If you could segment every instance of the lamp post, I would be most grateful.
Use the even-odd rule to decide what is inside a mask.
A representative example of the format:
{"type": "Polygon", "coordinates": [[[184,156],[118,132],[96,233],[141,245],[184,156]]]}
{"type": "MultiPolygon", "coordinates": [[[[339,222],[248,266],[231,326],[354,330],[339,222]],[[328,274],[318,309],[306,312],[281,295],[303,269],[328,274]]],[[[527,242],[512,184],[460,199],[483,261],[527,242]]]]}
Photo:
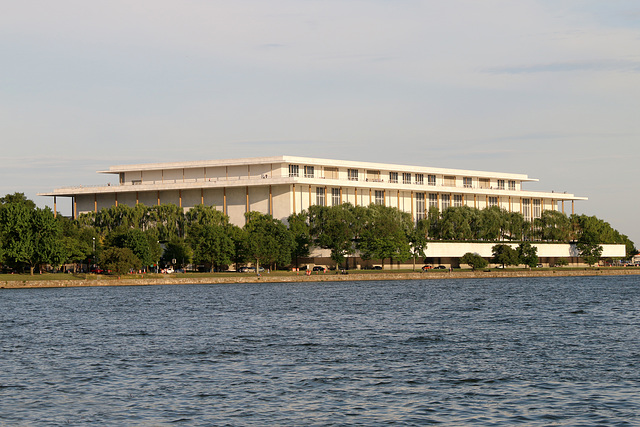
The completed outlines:
{"type": "MultiPolygon", "coordinates": [[[[95,237],[92,237],[92,246],[93,250],[92,253],[92,257],[94,264],[96,263],[95,254],[95,241],[96,241],[95,237]]],[[[89,267],[89,273],[91,270],[90,265],[89,267]]]]}

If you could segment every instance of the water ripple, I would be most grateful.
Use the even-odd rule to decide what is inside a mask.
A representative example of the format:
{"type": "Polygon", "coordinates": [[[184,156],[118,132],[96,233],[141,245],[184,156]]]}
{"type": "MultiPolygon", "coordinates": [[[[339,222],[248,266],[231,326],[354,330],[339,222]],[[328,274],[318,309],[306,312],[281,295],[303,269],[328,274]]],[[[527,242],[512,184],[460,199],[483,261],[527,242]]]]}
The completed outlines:
{"type": "Polygon", "coordinates": [[[0,425],[181,425],[198,426],[221,425],[463,425],[640,425],[640,381],[640,285],[637,276],[621,277],[385,282],[361,282],[282,284],[252,284],[14,290],[0,289],[0,425]]]}

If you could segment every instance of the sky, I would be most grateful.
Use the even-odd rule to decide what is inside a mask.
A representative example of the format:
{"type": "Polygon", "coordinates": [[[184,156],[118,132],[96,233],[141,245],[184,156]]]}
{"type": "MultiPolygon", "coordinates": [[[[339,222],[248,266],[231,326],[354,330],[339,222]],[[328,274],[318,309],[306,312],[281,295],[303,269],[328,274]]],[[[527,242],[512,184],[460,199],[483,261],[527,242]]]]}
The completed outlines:
{"type": "MultiPolygon", "coordinates": [[[[58,187],[115,183],[118,177],[95,173],[112,165],[152,162],[209,160],[259,156],[288,155],[527,174],[540,182],[527,183],[524,189],[573,193],[590,199],[576,202],[576,213],[598,216],[640,245],[638,174],[640,159],[640,2],[621,0],[232,0],[56,0],[0,0],[0,138],[1,142],[0,195],[22,191],[40,206],[52,206],[52,199],[35,195],[58,187]]],[[[65,199],[57,203],[62,214],[70,214],[71,202],[65,199]]]]}

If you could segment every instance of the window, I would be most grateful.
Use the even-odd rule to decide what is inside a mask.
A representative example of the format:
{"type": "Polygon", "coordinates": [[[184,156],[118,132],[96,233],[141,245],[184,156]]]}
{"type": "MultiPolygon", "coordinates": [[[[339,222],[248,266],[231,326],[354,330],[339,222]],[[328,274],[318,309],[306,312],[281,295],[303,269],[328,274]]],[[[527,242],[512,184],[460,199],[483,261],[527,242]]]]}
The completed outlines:
{"type": "Polygon", "coordinates": [[[322,206],[326,205],[325,204],[325,188],[323,187],[317,187],[316,190],[316,204],[322,206]]]}
{"type": "Polygon", "coordinates": [[[332,188],[332,204],[333,206],[337,206],[340,205],[340,189],[338,188],[332,188]]]}
{"type": "Polygon", "coordinates": [[[466,188],[472,188],[472,178],[470,177],[463,177],[463,187],[466,188]]]}
{"type": "Polygon", "coordinates": [[[402,174],[403,178],[403,183],[406,184],[410,184],[411,182],[411,174],[409,173],[404,173],[402,174]]]}
{"type": "Polygon", "coordinates": [[[503,190],[505,189],[505,180],[500,179],[497,181],[498,189],[503,190]]]}
{"type": "Polygon", "coordinates": [[[304,172],[305,178],[314,178],[314,166],[304,166],[304,172]]]}
{"type": "Polygon", "coordinates": [[[367,170],[366,173],[366,180],[372,182],[380,182],[380,171],[371,170],[367,170]]]}
{"type": "Polygon", "coordinates": [[[325,167],[324,170],[324,175],[326,179],[338,179],[338,168],[330,167],[325,167]]]}
{"type": "Polygon", "coordinates": [[[456,179],[455,176],[445,176],[444,179],[444,185],[446,186],[455,187],[455,183],[456,179]]]}
{"type": "Polygon", "coordinates": [[[425,193],[416,193],[416,220],[420,220],[425,218],[425,193]]]}
{"type": "Polygon", "coordinates": [[[541,200],[539,199],[534,199],[533,202],[533,218],[540,218],[541,216],[541,200]]]}
{"type": "Polygon", "coordinates": [[[380,190],[375,190],[375,204],[378,205],[384,205],[384,191],[380,190]]]}
{"type": "Polygon", "coordinates": [[[441,197],[442,209],[443,211],[449,208],[450,206],[450,194],[442,194],[441,197]]]}
{"type": "Polygon", "coordinates": [[[438,208],[438,195],[434,193],[430,193],[429,196],[429,208],[433,207],[438,208]]]}
{"type": "Polygon", "coordinates": [[[420,185],[424,185],[424,174],[415,174],[415,178],[416,184],[420,185]]]}
{"type": "Polygon", "coordinates": [[[522,213],[525,220],[530,221],[531,219],[531,213],[530,200],[528,199],[521,199],[522,207],[522,213]]]}
{"type": "Polygon", "coordinates": [[[289,165],[289,177],[299,177],[299,165],[289,165]]]}
{"type": "Polygon", "coordinates": [[[348,169],[348,179],[352,181],[358,181],[358,170],[356,169],[348,169]]]}
{"type": "Polygon", "coordinates": [[[459,207],[463,206],[464,198],[463,200],[463,195],[454,195],[453,201],[454,203],[454,207],[459,207]]]}
{"type": "Polygon", "coordinates": [[[480,178],[479,181],[479,188],[483,189],[487,189],[490,188],[490,180],[487,178],[480,178]]]}
{"type": "Polygon", "coordinates": [[[398,181],[398,173],[396,172],[390,172],[389,175],[389,182],[392,183],[397,183],[398,181]]]}
{"type": "Polygon", "coordinates": [[[498,206],[498,198],[496,197],[488,197],[488,206],[491,207],[498,206]]]}
{"type": "Polygon", "coordinates": [[[436,184],[436,175],[428,175],[428,185],[433,186],[437,185],[436,184]]]}
{"type": "Polygon", "coordinates": [[[512,180],[510,180],[508,184],[509,186],[509,190],[511,190],[515,191],[516,189],[516,181],[512,180]]]}

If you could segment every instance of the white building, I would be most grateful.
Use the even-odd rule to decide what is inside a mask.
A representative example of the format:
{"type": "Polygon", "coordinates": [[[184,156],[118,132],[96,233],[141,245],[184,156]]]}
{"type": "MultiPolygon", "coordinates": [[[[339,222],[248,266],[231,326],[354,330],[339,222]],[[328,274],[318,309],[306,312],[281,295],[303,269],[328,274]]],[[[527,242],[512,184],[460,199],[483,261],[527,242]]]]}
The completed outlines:
{"type": "MultiPolygon", "coordinates": [[[[270,214],[275,218],[285,221],[293,213],[298,213],[315,204],[329,206],[345,203],[368,206],[373,203],[394,207],[411,214],[414,220],[423,219],[431,206],[443,210],[451,206],[466,206],[482,209],[493,205],[512,212],[519,212],[528,220],[540,217],[544,210],[559,210],[564,213],[569,201],[574,214],[575,201],[588,199],[565,193],[527,191],[522,188],[525,182],[538,181],[522,174],[477,171],[285,156],[240,159],[113,166],[99,173],[118,175],[119,185],[83,186],[60,188],[40,196],[53,196],[55,212],[58,197],[71,197],[73,216],[122,204],[133,206],[140,203],[148,206],[172,203],[186,210],[198,204],[214,206],[229,216],[231,222],[240,226],[245,224],[245,212],[256,211],[270,214]]],[[[451,265],[457,263],[457,258],[468,252],[475,252],[489,258],[492,244],[472,243],[429,242],[426,261],[451,265]]],[[[537,244],[541,261],[552,265],[557,258],[568,258],[573,264],[578,262],[575,246],[567,244],[537,244]]],[[[624,245],[605,245],[603,256],[614,257],[624,256],[624,245]]],[[[327,251],[315,248],[311,262],[332,265],[327,251]]],[[[370,261],[353,259],[354,267],[372,265],[370,261]]]]}
{"type": "Polygon", "coordinates": [[[132,206],[141,203],[147,205],[172,203],[183,208],[188,209],[198,204],[212,205],[226,213],[234,225],[243,225],[245,212],[256,211],[270,214],[283,221],[292,213],[298,213],[314,204],[331,206],[348,202],[354,205],[367,205],[375,203],[398,208],[411,214],[415,220],[422,219],[432,205],[442,210],[452,206],[468,206],[480,209],[491,206],[522,213],[526,219],[539,218],[543,210],[565,210],[565,203],[570,202],[573,214],[575,201],[588,199],[564,193],[526,191],[522,188],[524,183],[537,180],[522,174],[477,171],[285,156],[240,159],[113,166],[99,173],[118,174],[120,185],[84,186],[60,188],[38,195],[54,197],[54,212],[59,196],[72,198],[72,216],[120,204],[132,206]]]}

